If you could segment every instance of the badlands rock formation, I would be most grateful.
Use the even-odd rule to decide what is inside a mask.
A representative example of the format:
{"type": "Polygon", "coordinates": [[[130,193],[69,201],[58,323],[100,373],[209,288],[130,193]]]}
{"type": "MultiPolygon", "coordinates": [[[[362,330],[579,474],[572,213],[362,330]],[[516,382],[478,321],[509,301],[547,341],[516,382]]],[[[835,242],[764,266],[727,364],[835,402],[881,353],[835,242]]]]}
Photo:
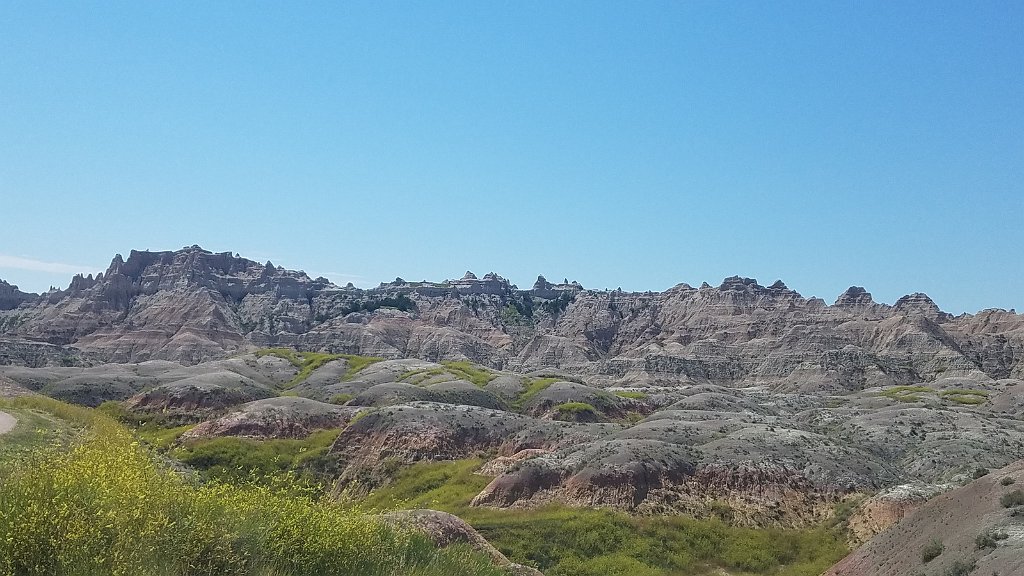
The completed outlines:
{"type": "Polygon", "coordinates": [[[96,277],[75,277],[67,289],[34,296],[0,285],[0,375],[27,389],[88,405],[118,399],[128,410],[174,422],[200,423],[191,436],[299,437],[320,428],[344,428],[329,454],[337,463],[339,489],[369,489],[388,481],[387,470],[417,461],[485,457],[491,482],[473,501],[477,506],[534,506],[550,502],[611,507],[642,513],[670,512],[721,516],[743,524],[807,525],[831,516],[840,502],[890,489],[862,510],[860,538],[868,538],[920,503],[885,499],[899,485],[960,485],[979,467],[998,468],[1024,457],[1024,316],[998,309],[954,317],[940,310],[925,294],[911,294],[890,305],[875,302],[864,288],[850,287],[833,304],[800,295],[778,280],[767,287],[750,278],[728,277],[718,287],[680,284],[662,293],[585,290],[579,283],[539,280],[523,291],[494,273],[434,283],[397,280],[365,290],[193,246],[176,252],[133,252],[96,277]],[[321,353],[302,356],[286,349],[321,353]]]}
{"type": "MultiPolygon", "coordinates": [[[[328,280],[223,253],[215,254],[194,246],[174,252],[131,252],[127,260],[116,255],[107,271],[95,277],[75,277],[67,289],[27,296],[6,284],[0,285],[0,349],[44,343],[75,348],[64,356],[38,354],[34,361],[77,363],[89,361],[132,362],[160,359],[192,364],[262,347],[279,346],[390,358],[418,358],[431,361],[467,359],[492,368],[521,372],[556,368],[597,377],[607,383],[648,385],[711,384],[730,386],[758,384],[791,390],[853,391],[873,386],[910,384],[956,375],[984,382],[1024,377],[1024,317],[1011,311],[993,310],[955,317],[941,311],[925,294],[910,294],[891,305],[876,303],[863,288],[851,287],[830,306],[820,299],[803,297],[780,281],[766,287],[749,278],[727,277],[719,287],[679,285],[660,294],[586,290],[576,283],[552,284],[541,277],[532,289],[520,290],[495,274],[434,283],[397,280],[369,290],[334,286],[328,280]]],[[[5,363],[21,364],[26,353],[0,352],[5,363]]]]}

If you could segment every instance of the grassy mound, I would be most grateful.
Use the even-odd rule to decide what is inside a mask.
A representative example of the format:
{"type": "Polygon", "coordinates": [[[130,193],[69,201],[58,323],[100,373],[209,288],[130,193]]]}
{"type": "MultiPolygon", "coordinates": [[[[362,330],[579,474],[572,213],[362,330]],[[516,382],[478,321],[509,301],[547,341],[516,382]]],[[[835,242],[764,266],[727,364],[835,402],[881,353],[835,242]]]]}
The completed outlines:
{"type": "Polygon", "coordinates": [[[943,401],[969,405],[977,405],[985,403],[988,399],[989,394],[986,390],[963,389],[948,389],[936,390],[923,386],[894,386],[881,392],[881,396],[901,402],[919,402],[929,399],[937,398],[943,401]]]}
{"type": "Polygon", "coordinates": [[[717,520],[700,520],[678,516],[635,517],[607,510],[550,506],[534,509],[494,509],[469,506],[469,502],[491,479],[474,473],[484,461],[474,459],[451,462],[422,462],[400,471],[391,484],[374,492],[364,501],[364,505],[376,509],[428,507],[453,513],[466,520],[490,542],[513,561],[538,567],[548,576],[597,576],[614,575],[637,576],[717,574],[724,568],[729,573],[799,576],[817,576],[849,552],[842,531],[836,528],[795,530],[742,528],[717,520]]]}
{"type": "Polygon", "coordinates": [[[272,482],[284,473],[292,473],[312,482],[318,481],[319,472],[324,465],[323,458],[341,430],[320,430],[303,439],[284,439],[260,440],[232,437],[206,439],[191,441],[169,452],[172,457],[203,472],[207,478],[225,481],[241,481],[252,479],[262,482],[272,482]]]}
{"type": "Polygon", "coordinates": [[[398,377],[398,381],[405,382],[419,386],[423,385],[429,381],[442,381],[451,379],[468,381],[481,388],[499,375],[485,368],[467,361],[442,361],[441,366],[425,369],[415,369],[405,372],[398,377]],[[442,375],[446,377],[439,380],[434,378],[442,375]]]}
{"type": "Polygon", "coordinates": [[[37,397],[13,401],[16,408],[42,410],[85,429],[81,437],[72,447],[44,449],[23,457],[0,483],[0,573],[26,575],[208,575],[249,574],[262,576],[332,574],[440,576],[450,574],[495,575],[504,573],[483,557],[458,546],[438,551],[426,538],[390,527],[372,516],[322,500],[314,494],[293,486],[211,483],[199,486],[157,464],[148,450],[126,428],[99,412],[37,397]]]}
{"type": "Polygon", "coordinates": [[[345,359],[348,363],[348,367],[341,380],[350,380],[365,367],[383,360],[383,358],[362,356],[349,354],[331,354],[327,353],[298,351],[288,348],[268,348],[255,351],[256,358],[267,356],[274,356],[288,361],[299,370],[295,377],[283,387],[287,390],[293,388],[306,380],[313,372],[329,362],[340,359],[345,359]]]}

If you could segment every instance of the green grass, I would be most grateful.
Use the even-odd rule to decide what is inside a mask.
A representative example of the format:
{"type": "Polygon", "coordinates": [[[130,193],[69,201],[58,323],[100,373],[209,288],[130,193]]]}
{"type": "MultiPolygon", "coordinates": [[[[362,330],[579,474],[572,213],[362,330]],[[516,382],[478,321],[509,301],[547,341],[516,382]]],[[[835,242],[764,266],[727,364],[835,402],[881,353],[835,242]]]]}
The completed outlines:
{"type": "Polygon", "coordinates": [[[1024,491],[1017,489],[1004,495],[1000,499],[1001,505],[1005,508],[1009,508],[1019,506],[1024,506],[1024,491]]]}
{"type": "Polygon", "coordinates": [[[287,384],[286,388],[292,388],[303,382],[317,369],[329,362],[342,358],[341,355],[313,352],[302,352],[298,354],[303,358],[303,362],[298,373],[293,377],[292,381],[287,384]]]}
{"type": "Polygon", "coordinates": [[[774,529],[760,530],[731,526],[718,520],[699,520],[676,516],[634,517],[606,510],[549,506],[536,509],[500,509],[469,507],[470,501],[491,479],[473,474],[483,460],[473,459],[450,462],[417,463],[398,472],[390,484],[371,493],[363,503],[370,509],[412,508],[427,507],[446,511],[464,518],[513,561],[536,566],[550,576],[610,575],[619,574],[632,576],[709,574],[716,567],[747,574],[784,574],[788,576],[816,576],[848,552],[842,532],[837,529],[788,530],[774,529]]]}
{"type": "Polygon", "coordinates": [[[881,395],[902,402],[917,402],[921,400],[920,394],[925,393],[932,393],[932,389],[922,386],[895,386],[882,392],[881,395]]]}
{"type": "Polygon", "coordinates": [[[636,391],[616,391],[615,394],[620,397],[630,399],[645,399],[647,396],[647,394],[642,392],[636,391]]]}
{"type": "Polygon", "coordinates": [[[442,366],[426,369],[417,369],[406,371],[398,377],[398,381],[405,381],[418,386],[434,377],[446,374],[456,379],[468,381],[479,387],[483,387],[497,377],[496,373],[467,361],[442,361],[442,366]]]}
{"type": "Polygon", "coordinates": [[[342,379],[344,382],[352,379],[361,371],[368,366],[384,360],[384,358],[378,357],[372,357],[347,354],[343,354],[340,356],[348,361],[348,368],[342,379]]]}
{"type": "Polygon", "coordinates": [[[597,413],[597,409],[593,405],[582,402],[568,402],[557,405],[555,408],[557,412],[562,412],[570,414],[584,412],[597,413]]]}
{"type": "Polygon", "coordinates": [[[454,377],[443,367],[436,367],[427,369],[415,369],[404,372],[398,377],[398,381],[406,381],[411,384],[419,386],[433,377],[447,374],[454,377]]]}
{"type": "Polygon", "coordinates": [[[167,428],[147,423],[141,426],[135,430],[138,437],[150,445],[159,450],[166,450],[170,448],[177,442],[181,435],[195,427],[195,425],[186,425],[167,428]]]}
{"type": "Polygon", "coordinates": [[[469,381],[479,387],[483,387],[498,375],[484,368],[467,361],[443,361],[441,364],[450,372],[461,378],[469,381]]]}
{"type": "Polygon", "coordinates": [[[348,393],[340,393],[334,395],[330,397],[329,402],[332,404],[343,405],[356,397],[352,394],[348,393]]]}
{"type": "Polygon", "coordinates": [[[516,512],[504,517],[499,513],[484,517],[469,516],[471,523],[490,541],[510,558],[537,566],[549,576],[568,576],[616,574],[705,574],[717,567],[751,574],[785,574],[789,576],[816,576],[848,552],[839,533],[822,529],[812,530],[751,529],[731,526],[718,520],[699,520],[678,516],[663,516],[639,518],[604,510],[549,507],[537,510],[516,512]]]}
{"type": "Polygon", "coordinates": [[[553,377],[545,377],[543,378],[536,378],[529,381],[523,391],[513,404],[516,409],[520,409],[532,398],[561,379],[553,377]]]}
{"type": "Polygon", "coordinates": [[[200,471],[204,477],[224,481],[248,481],[254,479],[259,482],[272,483],[285,474],[291,472],[310,482],[319,482],[332,465],[325,457],[331,445],[339,434],[340,430],[324,430],[316,432],[304,439],[287,439],[259,440],[230,437],[225,437],[190,441],[172,451],[171,456],[200,471]]]}
{"type": "Polygon", "coordinates": [[[257,358],[269,355],[278,357],[288,361],[299,370],[292,380],[283,386],[285,390],[293,388],[306,380],[313,372],[329,362],[340,359],[346,359],[348,367],[341,379],[343,381],[351,380],[356,374],[369,365],[384,360],[383,358],[346,354],[333,354],[318,352],[302,352],[287,348],[269,348],[255,351],[257,358]]]}
{"type": "Polygon", "coordinates": [[[66,422],[38,409],[22,403],[0,402],[0,408],[18,420],[15,427],[0,437],[0,473],[2,473],[7,465],[32,452],[48,446],[68,444],[75,434],[75,430],[66,422]]]}
{"type": "Polygon", "coordinates": [[[109,417],[131,428],[138,429],[144,428],[151,430],[176,428],[189,424],[194,424],[187,415],[171,413],[150,413],[136,412],[126,409],[122,402],[114,401],[105,401],[95,409],[109,417]]]}
{"type": "Polygon", "coordinates": [[[935,396],[942,400],[967,405],[978,405],[987,401],[989,393],[983,390],[957,389],[934,390],[924,386],[895,386],[881,392],[882,396],[901,402],[918,402],[924,399],[921,395],[930,395],[935,396]]]}
{"type": "Polygon", "coordinates": [[[484,462],[480,459],[467,459],[451,462],[420,462],[401,470],[390,484],[371,493],[361,504],[368,509],[375,510],[429,508],[443,510],[462,516],[471,510],[467,503],[488,484],[491,479],[474,473],[484,462]]]}
{"type": "Polygon", "coordinates": [[[979,390],[957,389],[949,389],[939,392],[940,396],[945,400],[968,405],[978,405],[987,401],[989,393],[987,391],[979,390]]]}
{"type": "Polygon", "coordinates": [[[53,446],[25,456],[0,483],[0,573],[36,576],[58,574],[70,576],[168,576],[205,575],[298,576],[332,574],[443,576],[453,574],[496,576],[501,573],[487,558],[460,546],[438,550],[425,537],[392,527],[376,517],[317,498],[314,494],[258,484],[191,483],[184,477],[162,468],[130,431],[102,413],[49,400],[35,399],[13,405],[17,409],[40,409],[85,430],[73,447],[53,446]]]}
{"type": "Polygon", "coordinates": [[[257,358],[269,355],[284,359],[288,361],[298,368],[301,368],[303,361],[295,350],[288,348],[269,348],[258,350],[254,353],[257,358]]]}

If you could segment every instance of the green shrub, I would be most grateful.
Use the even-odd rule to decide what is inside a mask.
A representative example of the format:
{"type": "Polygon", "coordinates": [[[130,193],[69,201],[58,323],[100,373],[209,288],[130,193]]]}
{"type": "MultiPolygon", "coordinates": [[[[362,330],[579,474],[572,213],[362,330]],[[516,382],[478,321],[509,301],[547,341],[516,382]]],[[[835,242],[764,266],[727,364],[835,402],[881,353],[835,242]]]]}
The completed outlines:
{"type": "Polygon", "coordinates": [[[921,551],[922,562],[927,563],[939,556],[944,550],[944,545],[939,539],[932,539],[921,551]]]}
{"type": "Polygon", "coordinates": [[[967,576],[973,572],[976,567],[976,560],[973,559],[969,560],[956,559],[946,570],[944,574],[946,576],[967,576]]]}
{"type": "Polygon", "coordinates": [[[1008,533],[991,530],[987,530],[977,535],[975,543],[978,550],[989,548],[996,548],[998,541],[1008,539],[1008,533]]]}
{"type": "Polygon", "coordinates": [[[554,299],[545,301],[539,306],[549,314],[553,316],[556,316],[567,309],[570,303],[575,302],[576,293],[564,292],[554,299]]]}
{"type": "Polygon", "coordinates": [[[1006,486],[1011,485],[1015,483],[1015,479],[1011,477],[1005,477],[1001,479],[1000,483],[1002,486],[1006,486]]]}
{"type": "Polygon", "coordinates": [[[1004,495],[1000,498],[1000,502],[1003,507],[1008,508],[1024,505],[1024,491],[1018,489],[1004,495]]]}
{"type": "Polygon", "coordinates": [[[601,418],[599,412],[593,405],[582,402],[568,402],[560,404],[555,407],[555,416],[557,419],[593,422],[601,418]]]}
{"type": "Polygon", "coordinates": [[[330,397],[329,402],[330,404],[344,405],[355,397],[353,394],[345,393],[340,393],[334,395],[330,397]]]}
{"type": "Polygon", "coordinates": [[[981,478],[985,476],[989,473],[988,469],[983,467],[979,467],[974,470],[972,475],[973,479],[977,479],[981,478]]]}
{"type": "Polygon", "coordinates": [[[224,481],[247,481],[272,482],[283,474],[292,472],[308,481],[318,481],[331,464],[325,457],[331,445],[339,434],[340,430],[324,430],[316,432],[304,439],[286,439],[260,440],[226,437],[192,441],[173,451],[172,455],[182,462],[199,470],[204,477],[224,481]]]}
{"type": "Polygon", "coordinates": [[[415,303],[409,297],[404,294],[399,294],[393,297],[387,297],[364,301],[354,300],[340,310],[342,315],[346,315],[355,312],[363,311],[368,312],[373,312],[380,308],[394,308],[404,312],[415,311],[417,308],[415,303]]]}
{"type": "Polygon", "coordinates": [[[438,550],[424,537],[391,527],[377,518],[318,499],[314,494],[285,486],[208,484],[196,485],[156,464],[150,454],[123,426],[97,412],[84,412],[51,403],[54,414],[87,428],[80,442],[71,449],[51,448],[31,454],[0,483],[0,573],[39,576],[58,574],[73,576],[114,575],[118,576],[265,575],[363,574],[381,576],[397,574],[440,575],[457,574],[497,576],[503,572],[490,565],[489,559],[462,547],[438,550]]]}

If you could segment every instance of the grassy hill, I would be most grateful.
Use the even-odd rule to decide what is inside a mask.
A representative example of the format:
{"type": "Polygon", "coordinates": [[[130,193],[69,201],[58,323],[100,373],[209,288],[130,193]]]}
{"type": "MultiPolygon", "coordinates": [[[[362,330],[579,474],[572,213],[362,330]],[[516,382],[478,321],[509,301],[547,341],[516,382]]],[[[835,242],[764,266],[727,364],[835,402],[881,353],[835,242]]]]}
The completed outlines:
{"type": "Polygon", "coordinates": [[[394,528],[374,516],[322,499],[318,494],[283,480],[280,485],[208,482],[200,485],[155,460],[152,452],[127,429],[100,412],[39,397],[28,397],[4,402],[4,408],[49,414],[81,432],[71,444],[16,454],[7,460],[0,495],[0,573],[24,575],[150,575],[157,576],[220,575],[297,576],[321,574],[440,576],[454,574],[489,576],[505,573],[486,558],[459,545],[439,550],[423,536],[394,528]]]}

